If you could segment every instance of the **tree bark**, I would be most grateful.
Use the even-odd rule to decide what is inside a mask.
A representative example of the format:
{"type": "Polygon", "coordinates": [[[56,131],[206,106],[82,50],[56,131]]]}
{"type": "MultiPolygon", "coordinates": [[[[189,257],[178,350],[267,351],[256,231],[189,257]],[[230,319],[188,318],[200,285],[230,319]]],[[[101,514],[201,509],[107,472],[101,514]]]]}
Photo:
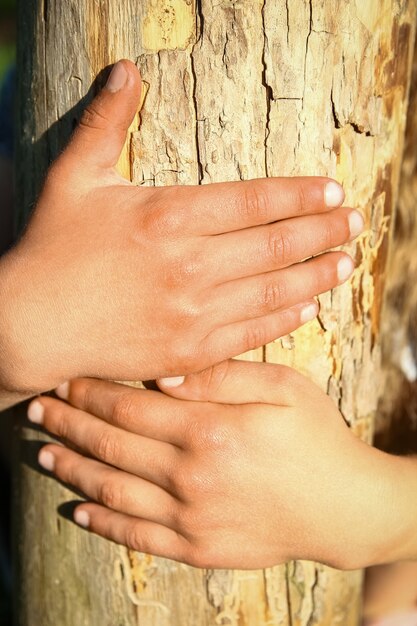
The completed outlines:
{"type": "MultiPolygon", "coordinates": [[[[124,56],[137,61],[148,88],[142,112],[133,129],[120,167],[136,184],[157,185],[197,183],[280,175],[315,174],[335,176],[345,185],[348,204],[363,210],[369,227],[358,243],[349,247],[359,264],[350,283],[322,297],[320,319],[245,358],[287,363],[306,373],[330,393],[358,436],[370,441],[380,389],[380,312],[383,299],[385,272],[401,162],[416,14],[413,0],[298,0],[290,1],[190,0],[86,0],[26,0],[20,7],[20,85],[19,224],[23,224],[49,162],[63,147],[84,105],[100,82],[90,85],[105,66],[124,56]]],[[[33,446],[45,436],[24,428],[19,475],[18,589],[19,623],[23,626],[196,626],[296,626],[357,625],[360,616],[362,572],[337,572],[313,563],[297,562],[260,571],[202,571],[162,559],[135,553],[85,533],[60,515],[56,507],[74,495],[39,471],[33,461],[33,446]]]]}

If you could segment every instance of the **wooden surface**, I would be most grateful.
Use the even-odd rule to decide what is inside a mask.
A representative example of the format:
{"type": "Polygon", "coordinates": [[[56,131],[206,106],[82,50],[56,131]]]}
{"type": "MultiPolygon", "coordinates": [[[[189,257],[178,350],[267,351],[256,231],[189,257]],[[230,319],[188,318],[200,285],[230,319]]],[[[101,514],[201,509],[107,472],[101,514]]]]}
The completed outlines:
{"type": "MultiPolygon", "coordinates": [[[[350,283],[321,298],[320,320],[246,357],[288,363],[312,376],[336,401],[358,435],[370,441],[380,388],[380,312],[384,289],[385,269],[401,161],[416,8],[412,0],[261,1],[201,0],[196,7],[194,0],[85,0],[27,1],[20,6],[20,67],[24,70],[20,83],[20,210],[18,218],[21,225],[36,196],[45,166],[64,144],[86,100],[95,92],[91,85],[102,68],[123,56],[137,61],[148,89],[140,121],[133,127],[120,168],[138,184],[155,185],[198,183],[278,175],[325,174],[335,176],[345,185],[348,203],[364,211],[369,229],[351,249],[359,265],[350,283]]],[[[23,434],[19,489],[19,623],[24,626],[297,626],[357,625],[360,613],[362,572],[341,573],[310,563],[295,563],[254,572],[201,571],[176,563],[131,552],[89,535],[58,514],[57,507],[73,495],[31,467],[36,440],[45,438],[26,428],[23,434]]]]}

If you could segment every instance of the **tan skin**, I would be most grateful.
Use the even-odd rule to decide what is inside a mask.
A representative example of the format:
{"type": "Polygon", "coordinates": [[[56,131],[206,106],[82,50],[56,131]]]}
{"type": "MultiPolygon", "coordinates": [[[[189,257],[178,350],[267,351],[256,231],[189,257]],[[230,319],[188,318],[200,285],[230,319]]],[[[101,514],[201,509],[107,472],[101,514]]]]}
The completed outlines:
{"type": "Polygon", "coordinates": [[[113,383],[81,378],[56,390],[67,402],[49,397],[38,398],[29,406],[29,417],[74,449],[52,444],[43,448],[38,461],[58,478],[84,493],[90,502],[80,505],[75,513],[76,521],[99,535],[141,551],[160,555],[204,568],[263,568],[294,559],[309,559],[347,570],[384,562],[417,557],[417,542],[415,533],[417,476],[416,460],[390,456],[363,443],[352,434],[333,402],[310,381],[289,368],[269,364],[229,361],[187,378],[176,388],[171,380],[158,382],[165,393],[129,388],[113,383]]]}
{"type": "Polygon", "coordinates": [[[318,313],[314,297],[345,281],[353,270],[353,261],[342,251],[323,252],[343,244],[361,232],[364,223],[358,212],[341,207],[344,195],[339,185],[325,177],[278,178],[208,185],[159,188],[138,187],[120,177],[115,167],[140,98],[141,82],[135,64],[123,60],[116,65],[108,83],[86,111],[68,147],[52,166],[27,230],[18,244],[0,262],[0,296],[3,308],[0,323],[0,409],[76,377],[133,380],[187,374],[262,345],[289,332],[318,313]]]}

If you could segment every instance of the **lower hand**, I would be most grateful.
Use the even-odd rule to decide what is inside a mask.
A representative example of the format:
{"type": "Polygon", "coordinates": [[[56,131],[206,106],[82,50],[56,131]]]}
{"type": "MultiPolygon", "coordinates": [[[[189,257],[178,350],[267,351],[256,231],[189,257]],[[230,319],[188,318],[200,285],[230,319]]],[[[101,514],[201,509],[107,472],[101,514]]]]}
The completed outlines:
{"type": "Polygon", "coordinates": [[[40,463],[60,479],[84,493],[91,502],[80,505],[75,513],[75,520],[95,533],[131,548],[207,568],[262,568],[293,559],[311,559],[341,568],[354,568],[407,556],[414,533],[415,515],[410,515],[410,494],[398,486],[407,484],[412,494],[416,487],[416,468],[372,448],[353,436],[333,402],[313,384],[290,368],[275,365],[230,361],[197,375],[191,375],[177,387],[169,386],[179,381],[160,381],[160,386],[173,397],[154,391],[132,389],[114,383],[86,379],[73,381],[57,390],[68,402],[43,396],[29,406],[29,416],[74,449],[51,444],[40,452],[40,463]]]}

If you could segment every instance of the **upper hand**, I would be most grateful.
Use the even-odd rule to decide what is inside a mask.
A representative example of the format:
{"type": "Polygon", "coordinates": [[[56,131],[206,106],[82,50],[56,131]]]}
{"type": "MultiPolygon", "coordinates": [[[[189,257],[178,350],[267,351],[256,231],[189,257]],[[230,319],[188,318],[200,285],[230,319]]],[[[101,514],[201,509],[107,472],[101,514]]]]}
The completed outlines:
{"type": "Polygon", "coordinates": [[[302,260],[344,243],[360,232],[363,222],[357,211],[339,207],[343,200],[343,189],[327,178],[279,178],[201,186],[154,188],[135,186],[118,175],[116,166],[130,124],[138,105],[141,83],[135,64],[123,60],[116,67],[120,84],[109,83],[87,108],[69,146],[51,167],[41,196],[22,240],[0,263],[0,288],[3,311],[0,329],[0,383],[13,390],[38,392],[48,389],[67,379],[80,376],[133,380],[193,372],[268,342],[291,331],[317,314],[317,305],[312,298],[346,280],[354,268],[351,258],[342,252],[331,252],[294,266],[302,260]]]}
{"type": "Polygon", "coordinates": [[[275,365],[230,361],[197,375],[188,376],[180,387],[162,387],[176,398],[153,391],[139,390],[107,382],[85,379],[72,382],[58,391],[68,399],[68,403],[42,396],[29,407],[29,416],[78,452],[54,444],[46,446],[40,453],[41,464],[94,501],[77,507],[76,520],[98,534],[133,548],[208,568],[261,568],[293,559],[311,559],[342,568],[356,568],[406,555],[416,516],[409,514],[410,493],[405,497],[397,483],[406,484],[404,470],[390,457],[357,440],[330,399],[313,384],[289,368],[275,365]]]}

